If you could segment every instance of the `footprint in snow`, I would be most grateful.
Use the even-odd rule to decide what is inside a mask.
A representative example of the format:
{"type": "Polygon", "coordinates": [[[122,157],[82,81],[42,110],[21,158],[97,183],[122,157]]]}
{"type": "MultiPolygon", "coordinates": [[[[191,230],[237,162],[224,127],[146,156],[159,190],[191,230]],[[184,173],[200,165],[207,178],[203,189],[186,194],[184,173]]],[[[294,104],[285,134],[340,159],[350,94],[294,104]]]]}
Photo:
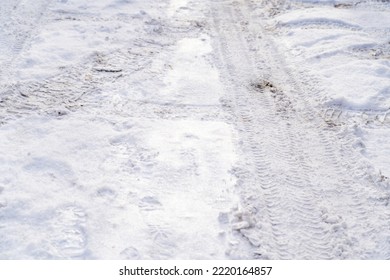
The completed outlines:
{"type": "Polygon", "coordinates": [[[129,260],[137,260],[141,258],[139,253],[137,249],[133,247],[129,247],[125,249],[120,253],[121,258],[129,260]]]}
{"type": "Polygon", "coordinates": [[[158,199],[152,196],[144,196],[140,201],[138,205],[141,211],[149,211],[160,210],[162,207],[162,205],[158,199]]]}
{"type": "Polygon", "coordinates": [[[99,188],[96,193],[97,197],[101,198],[105,200],[110,201],[114,200],[117,196],[117,193],[113,189],[106,187],[101,187],[103,188],[99,188]]]}
{"type": "Polygon", "coordinates": [[[150,252],[150,256],[155,259],[168,259],[173,257],[176,246],[174,237],[172,233],[168,227],[157,225],[150,225],[149,227],[150,233],[153,239],[152,248],[150,252]]]}
{"type": "Polygon", "coordinates": [[[51,233],[49,240],[53,250],[53,255],[55,258],[66,259],[77,259],[82,258],[86,255],[87,235],[85,231],[85,225],[87,218],[87,216],[83,209],[77,206],[71,205],[60,208],[56,210],[49,227],[51,233]]]}

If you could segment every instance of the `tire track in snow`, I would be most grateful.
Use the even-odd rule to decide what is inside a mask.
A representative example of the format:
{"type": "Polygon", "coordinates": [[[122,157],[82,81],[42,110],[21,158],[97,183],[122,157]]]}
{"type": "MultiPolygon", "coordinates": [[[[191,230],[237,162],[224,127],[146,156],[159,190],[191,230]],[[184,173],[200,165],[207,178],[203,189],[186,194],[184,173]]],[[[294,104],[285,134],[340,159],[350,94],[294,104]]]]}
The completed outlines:
{"type": "MultiPolygon", "coordinates": [[[[353,148],[356,142],[354,138],[343,137],[343,127],[334,127],[324,122],[317,105],[313,101],[313,89],[307,77],[303,77],[288,67],[285,58],[279,53],[277,44],[269,39],[267,44],[276,52],[268,53],[269,61],[273,64],[285,65],[278,71],[271,71],[276,80],[280,80],[288,86],[289,92],[296,107],[301,109],[296,116],[301,119],[302,123],[307,122],[307,128],[316,134],[310,138],[305,137],[317,147],[316,152],[323,162],[316,171],[318,177],[323,178],[320,185],[322,194],[331,192],[332,196],[328,195],[328,200],[333,206],[333,210],[326,207],[322,209],[324,220],[331,225],[330,230],[336,235],[341,235],[344,241],[336,245],[334,251],[335,258],[370,258],[377,256],[388,258],[389,248],[382,252],[383,248],[365,248],[365,243],[381,244],[379,234],[369,234],[374,226],[378,233],[388,231],[390,213],[388,208],[380,202],[384,197],[388,197],[388,192],[375,182],[375,175],[370,172],[370,168],[362,160],[361,154],[353,148]],[[372,221],[372,208],[376,213],[378,219],[372,221]],[[303,81],[298,83],[298,76],[303,81]]],[[[256,5],[253,1],[245,0],[252,11],[256,10],[256,5]]],[[[305,157],[310,158],[312,163],[318,159],[308,152],[305,157]]]]}
{"type": "MultiPolygon", "coordinates": [[[[7,33],[7,26],[11,24],[11,17],[13,13],[17,8],[21,0],[15,0],[13,1],[5,1],[5,3],[2,3],[0,10],[0,19],[4,21],[5,22],[0,22],[0,45],[1,55],[3,56],[2,60],[10,59],[9,58],[10,55],[11,57],[12,47],[12,41],[16,39],[12,37],[15,35],[8,31],[7,33]],[[8,18],[10,21],[9,23],[7,20],[8,18]]],[[[3,62],[1,62],[2,66],[3,62]]]]}
{"type": "MultiPolygon", "coordinates": [[[[307,110],[309,98],[303,100],[304,115],[294,111],[295,100],[289,100],[289,96],[277,97],[278,93],[284,95],[284,90],[273,89],[249,90],[242,83],[249,83],[248,77],[258,78],[262,74],[264,80],[275,79],[281,84],[286,83],[291,91],[302,91],[289,72],[285,70],[284,65],[270,50],[275,50],[258,28],[256,30],[261,36],[261,43],[257,38],[257,33],[251,34],[250,20],[243,15],[250,15],[248,2],[244,12],[245,5],[234,1],[232,9],[223,4],[216,3],[213,10],[216,27],[220,36],[221,66],[227,69],[226,76],[233,77],[225,84],[233,84],[229,92],[236,95],[223,98],[232,104],[232,113],[237,114],[238,128],[242,133],[242,148],[247,155],[243,169],[248,168],[247,172],[236,172],[240,182],[238,186],[242,192],[244,208],[247,207],[252,216],[252,228],[240,230],[257,249],[253,251],[262,258],[303,259],[355,258],[359,253],[359,248],[348,229],[348,225],[339,214],[349,214],[350,210],[358,215],[361,222],[367,219],[367,208],[362,207],[367,195],[360,198],[361,193],[347,176],[339,168],[339,162],[344,158],[334,154],[335,145],[333,139],[319,129],[308,125],[302,120],[309,116],[311,120],[315,115],[313,110],[307,110]],[[340,205],[334,209],[325,208],[334,200],[340,205]],[[260,47],[264,47],[249,57],[250,50],[260,47]],[[253,194],[257,192],[260,184],[263,192],[257,196],[253,194]],[[249,41],[245,42],[241,34],[249,35],[249,41]],[[331,194],[329,198],[323,200],[323,192],[331,194]],[[326,178],[324,185],[318,182],[318,178],[326,178]],[[338,197],[340,189],[345,190],[341,199],[338,197]],[[310,129],[310,137],[304,134],[306,129],[310,129]],[[320,143],[325,145],[316,146],[311,142],[320,143]],[[320,164],[318,170],[312,163],[320,164]],[[341,205],[346,201],[351,204],[345,206],[341,205]],[[265,65],[263,61],[268,61],[270,65],[265,65]]],[[[353,222],[354,215],[345,220],[353,222]]]]}
{"type": "Polygon", "coordinates": [[[2,35],[0,41],[0,46],[7,57],[1,62],[0,78],[4,81],[6,74],[4,70],[8,71],[10,69],[11,65],[23,48],[26,42],[34,31],[37,25],[39,25],[40,21],[51,1],[52,0],[42,0],[34,1],[20,0],[12,3],[8,2],[5,4],[5,8],[1,14],[2,20],[7,21],[1,23],[2,34],[7,29],[7,33],[2,35]]]}
{"type": "MultiPolygon", "coordinates": [[[[14,5],[16,10],[11,14],[15,21],[20,21],[22,11],[26,13],[33,8],[35,9],[29,18],[31,28],[35,25],[35,33],[40,30],[37,26],[46,21],[50,24],[53,20],[60,22],[77,20],[89,22],[94,24],[118,21],[125,26],[134,26],[135,32],[141,32],[139,37],[134,36],[132,44],[122,49],[96,51],[73,65],[60,66],[60,71],[47,78],[29,81],[17,82],[11,79],[6,80],[7,73],[3,73],[2,77],[4,82],[0,84],[0,125],[14,119],[33,114],[47,114],[55,116],[61,116],[77,110],[82,109],[90,111],[102,106],[100,98],[105,97],[102,92],[112,84],[119,84],[123,87],[123,81],[126,76],[134,76],[134,80],[142,80],[148,73],[155,58],[161,51],[172,43],[173,39],[159,33],[159,27],[165,26],[163,22],[156,21],[146,13],[103,17],[87,14],[67,12],[56,9],[57,5],[53,4],[48,16],[44,15],[45,11],[45,3],[51,4],[50,0],[41,0],[30,7],[31,3],[20,1],[19,6],[14,5]],[[141,31],[137,29],[138,24],[144,27],[141,31]],[[37,14],[37,18],[31,18],[37,14]]],[[[32,30],[25,28],[24,25],[8,28],[10,34],[19,32],[24,36],[22,41],[25,46],[33,34],[32,30]]],[[[12,65],[19,62],[18,56],[20,52],[16,52],[12,55],[7,55],[9,59],[0,63],[7,64],[7,68],[12,70],[12,65]]],[[[5,36],[4,41],[8,44],[6,49],[12,52],[14,41],[5,36]]],[[[108,96],[113,100],[108,105],[116,107],[115,112],[120,111],[114,98],[108,96]]],[[[124,101],[122,99],[119,105],[125,108],[127,104],[123,105],[124,101]]],[[[146,88],[142,86],[140,92],[144,92],[146,88]]],[[[123,88],[119,87],[114,90],[118,91],[123,88]]],[[[138,81],[135,85],[142,84],[138,81]]]]}
{"type": "MultiPolygon", "coordinates": [[[[361,155],[353,151],[352,145],[341,138],[336,129],[327,128],[321,119],[320,114],[314,110],[316,104],[310,102],[312,98],[312,89],[303,89],[302,83],[297,82],[297,77],[290,68],[285,67],[280,74],[288,79],[287,83],[293,85],[291,92],[292,95],[297,95],[294,101],[302,103],[298,106],[304,109],[304,113],[299,116],[305,119],[313,121],[312,125],[312,129],[317,130],[317,136],[310,139],[319,141],[318,145],[322,149],[317,149],[321,154],[326,168],[319,169],[319,176],[328,179],[321,186],[323,190],[336,194],[330,201],[338,201],[338,205],[333,212],[343,214],[343,212],[352,212],[354,213],[344,217],[342,215],[337,217],[341,222],[342,228],[346,226],[357,224],[363,224],[368,225],[371,216],[367,210],[372,206],[367,206],[367,199],[371,197],[380,197],[386,194],[378,192],[377,185],[371,181],[367,181],[364,177],[370,177],[367,167],[361,164],[361,155]],[[329,168],[334,175],[330,177],[329,172],[321,172],[329,168]],[[360,172],[359,176],[351,175],[351,168],[355,174],[360,172]],[[317,129],[317,127],[326,127],[322,129],[317,129]]],[[[345,252],[346,248],[352,247],[351,243],[357,243],[355,236],[364,236],[372,229],[368,226],[366,227],[361,227],[361,232],[355,232],[349,236],[345,234],[345,242],[335,247],[337,257],[351,257],[358,255],[362,255],[362,249],[357,246],[357,251],[353,253],[349,249],[345,252]]],[[[373,224],[379,225],[378,228],[388,228],[384,222],[388,220],[388,210],[376,207],[378,214],[383,217],[373,224]]],[[[275,52],[275,55],[269,56],[273,63],[278,63],[282,65],[287,65],[283,57],[275,52]]],[[[277,50],[276,44],[269,39],[269,43],[273,50],[277,50]]],[[[327,209],[324,209],[324,220],[328,219],[327,209]]],[[[339,224],[332,227],[332,230],[338,230],[339,224]]],[[[375,235],[371,235],[370,239],[375,239],[375,235]]],[[[255,10],[254,5],[251,10],[255,10]]],[[[380,251],[375,253],[380,255],[380,251]]]]}
{"type": "MultiPolygon", "coordinates": [[[[270,258],[288,258],[287,249],[287,245],[283,240],[283,224],[279,221],[283,214],[283,210],[281,205],[282,189],[278,187],[276,182],[271,180],[269,167],[271,163],[267,157],[267,152],[261,149],[265,146],[262,138],[259,139],[259,132],[256,126],[264,122],[272,121],[270,111],[265,112],[263,119],[259,120],[256,115],[256,107],[258,102],[252,106],[253,102],[259,99],[260,95],[253,100],[249,97],[254,94],[244,86],[237,84],[241,81],[230,81],[235,84],[234,92],[236,93],[236,98],[232,100],[233,106],[233,114],[238,114],[237,118],[240,126],[239,130],[244,133],[243,148],[247,154],[253,154],[252,158],[248,159],[246,164],[250,169],[247,174],[238,174],[239,182],[238,186],[245,191],[249,190],[247,195],[250,197],[255,189],[261,186],[263,195],[252,197],[248,204],[259,203],[259,206],[253,209],[256,213],[264,204],[266,209],[263,209],[262,218],[263,224],[259,230],[259,234],[252,234],[247,230],[240,230],[249,240],[254,246],[260,246],[268,252],[273,251],[273,256],[270,258]],[[250,181],[250,177],[255,178],[250,181]]],[[[243,65],[250,65],[252,60],[246,56],[247,52],[243,40],[235,29],[235,26],[221,23],[222,15],[220,14],[221,8],[224,15],[233,20],[231,22],[240,22],[241,19],[236,16],[231,9],[224,7],[215,7],[213,11],[213,16],[218,29],[222,53],[222,64],[226,63],[227,75],[225,76],[242,78],[254,71],[254,67],[245,69],[243,65]],[[230,34],[224,34],[224,30],[234,31],[235,38],[229,42],[227,39],[230,34]],[[242,57],[235,57],[234,51],[242,51],[242,57]]],[[[270,107],[267,99],[262,98],[263,101],[266,109],[270,107]]],[[[244,196],[244,201],[249,199],[244,196]]],[[[262,254],[259,250],[257,253],[262,254]]]]}
{"type": "MultiPolygon", "coordinates": [[[[13,91],[12,79],[9,79],[9,74],[12,70],[12,65],[36,30],[38,30],[36,27],[41,24],[41,20],[50,4],[51,0],[42,0],[34,1],[20,0],[18,1],[6,1],[0,10],[0,50],[2,54],[0,57],[0,125],[5,123],[10,113],[11,115],[18,114],[19,110],[14,105],[20,103],[19,96],[14,96],[13,91]],[[9,112],[2,112],[5,110],[9,112]]],[[[31,111],[37,108],[32,104],[26,104],[22,101],[22,111],[31,111]]]]}

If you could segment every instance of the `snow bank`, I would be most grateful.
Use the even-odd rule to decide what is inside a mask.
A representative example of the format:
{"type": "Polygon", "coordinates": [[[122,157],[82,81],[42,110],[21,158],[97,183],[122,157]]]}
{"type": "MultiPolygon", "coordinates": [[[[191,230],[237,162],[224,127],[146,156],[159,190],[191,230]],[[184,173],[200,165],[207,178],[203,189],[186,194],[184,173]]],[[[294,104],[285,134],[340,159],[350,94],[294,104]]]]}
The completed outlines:
{"type": "Polygon", "coordinates": [[[333,7],[313,7],[311,8],[299,9],[288,12],[276,17],[273,22],[283,35],[281,39],[288,48],[288,52],[294,56],[294,63],[301,66],[308,74],[321,82],[326,96],[323,100],[326,104],[340,106],[351,109],[383,111],[390,108],[390,64],[388,60],[388,54],[390,47],[388,40],[384,35],[388,34],[387,26],[390,26],[389,11],[382,11],[359,9],[340,9],[333,7]]]}

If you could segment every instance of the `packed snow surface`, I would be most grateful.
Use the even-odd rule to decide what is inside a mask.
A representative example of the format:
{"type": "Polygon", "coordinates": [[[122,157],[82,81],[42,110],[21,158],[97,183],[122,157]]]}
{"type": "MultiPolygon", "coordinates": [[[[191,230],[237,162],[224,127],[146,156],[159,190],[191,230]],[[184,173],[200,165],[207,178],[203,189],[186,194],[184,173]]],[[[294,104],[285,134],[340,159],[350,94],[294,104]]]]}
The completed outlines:
{"type": "Polygon", "coordinates": [[[0,5],[0,259],[390,259],[390,43],[390,5],[388,1],[287,1],[237,0],[215,1],[187,0],[4,0],[0,5]]]}

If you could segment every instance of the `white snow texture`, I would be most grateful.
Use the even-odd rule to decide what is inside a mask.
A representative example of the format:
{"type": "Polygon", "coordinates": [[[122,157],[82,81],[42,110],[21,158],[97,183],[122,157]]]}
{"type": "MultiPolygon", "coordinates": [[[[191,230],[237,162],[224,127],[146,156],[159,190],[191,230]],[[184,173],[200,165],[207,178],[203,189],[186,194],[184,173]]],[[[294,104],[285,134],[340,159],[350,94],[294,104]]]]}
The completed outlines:
{"type": "Polygon", "coordinates": [[[390,2],[386,1],[178,0],[3,0],[0,7],[0,259],[337,259],[390,259],[390,14],[390,2]]]}

